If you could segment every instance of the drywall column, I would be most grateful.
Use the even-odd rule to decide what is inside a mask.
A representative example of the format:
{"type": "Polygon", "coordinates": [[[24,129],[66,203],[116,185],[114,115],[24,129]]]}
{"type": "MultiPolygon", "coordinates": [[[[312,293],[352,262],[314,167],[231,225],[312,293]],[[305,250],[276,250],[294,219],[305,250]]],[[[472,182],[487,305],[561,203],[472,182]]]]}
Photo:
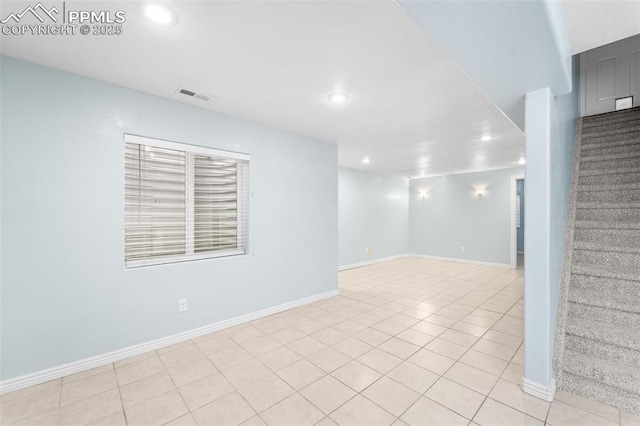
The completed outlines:
{"type": "Polygon", "coordinates": [[[552,375],[553,343],[552,302],[550,271],[550,200],[551,186],[550,163],[551,141],[551,111],[553,98],[550,88],[545,88],[527,94],[525,116],[526,169],[525,192],[527,196],[525,207],[525,216],[527,220],[525,231],[525,309],[524,318],[525,364],[523,382],[523,391],[546,400],[552,400],[555,392],[555,385],[552,375]]]}

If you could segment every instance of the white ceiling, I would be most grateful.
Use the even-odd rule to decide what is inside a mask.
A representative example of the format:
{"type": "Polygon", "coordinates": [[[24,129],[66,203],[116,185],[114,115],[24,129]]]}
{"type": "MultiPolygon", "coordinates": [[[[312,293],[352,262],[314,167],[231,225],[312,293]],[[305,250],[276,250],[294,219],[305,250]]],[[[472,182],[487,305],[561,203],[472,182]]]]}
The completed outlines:
{"type": "MultiPolygon", "coordinates": [[[[143,2],[66,2],[66,9],[125,10],[127,19],[121,36],[2,36],[1,50],[4,54],[224,113],[338,143],[340,165],[390,174],[401,177],[444,174],[515,166],[524,153],[524,135],[465,76],[460,70],[440,53],[420,29],[393,0],[382,1],[248,2],[167,2],[179,18],[176,25],[165,27],[151,22],[143,15],[143,2]],[[178,86],[213,96],[209,103],[190,99],[176,93],[178,86]],[[347,92],[352,99],[344,105],[329,104],[326,96],[335,90],[347,92]],[[495,136],[490,142],[481,142],[478,138],[486,132],[495,136]],[[361,164],[364,155],[372,159],[369,165],[361,164]]],[[[1,15],[20,11],[30,3],[3,2],[1,15]]]]}
{"type": "Polygon", "coordinates": [[[563,0],[566,19],[573,54],[579,53],[635,35],[640,34],[640,0],[563,0]]]}

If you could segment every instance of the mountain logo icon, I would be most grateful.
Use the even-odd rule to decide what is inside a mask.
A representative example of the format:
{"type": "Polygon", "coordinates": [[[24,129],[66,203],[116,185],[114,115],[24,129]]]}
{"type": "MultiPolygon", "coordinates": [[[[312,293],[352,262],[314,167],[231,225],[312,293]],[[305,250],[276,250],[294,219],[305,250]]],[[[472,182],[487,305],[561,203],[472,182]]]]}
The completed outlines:
{"type": "Polygon", "coordinates": [[[39,2],[34,6],[29,6],[22,12],[17,14],[13,13],[9,14],[6,18],[1,21],[0,23],[5,24],[12,20],[16,23],[19,23],[26,15],[30,14],[36,17],[40,23],[44,23],[46,16],[56,24],[59,20],[53,15],[59,13],[59,10],[55,6],[49,9],[48,9],[43,5],[39,2]]]}

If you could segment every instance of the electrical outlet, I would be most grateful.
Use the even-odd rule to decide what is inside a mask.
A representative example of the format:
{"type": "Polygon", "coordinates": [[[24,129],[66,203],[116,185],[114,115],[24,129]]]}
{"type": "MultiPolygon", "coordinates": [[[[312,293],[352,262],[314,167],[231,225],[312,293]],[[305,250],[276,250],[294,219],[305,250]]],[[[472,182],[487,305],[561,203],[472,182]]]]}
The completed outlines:
{"type": "Polygon", "coordinates": [[[461,246],[461,252],[465,252],[465,247],[463,246],[461,246]]]}
{"type": "Polygon", "coordinates": [[[365,250],[365,254],[372,254],[373,250],[371,247],[367,247],[365,250]]]}
{"type": "Polygon", "coordinates": [[[179,301],[178,312],[180,313],[185,312],[188,310],[187,299],[180,299],[179,301]]]}

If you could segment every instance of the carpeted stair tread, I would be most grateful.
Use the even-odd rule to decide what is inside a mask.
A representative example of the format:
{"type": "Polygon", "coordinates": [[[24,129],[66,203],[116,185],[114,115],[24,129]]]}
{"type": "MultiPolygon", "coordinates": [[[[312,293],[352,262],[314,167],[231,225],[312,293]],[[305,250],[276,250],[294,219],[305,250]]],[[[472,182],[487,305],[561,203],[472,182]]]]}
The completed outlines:
{"type": "Polygon", "coordinates": [[[579,173],[580,176],[591,176],[612,175],[627,174],[640,173],[640,165],[636,166],[616,169],[604,169],[584,170],[580,170],[579,173]]]}
{"type": "Polygon", "coordinates": [[[640,283],[640,268],[613,266],[608,266],[588,264],[572,263],[571,268],[571,273],[574,274],[591,276],[603,278],[608,278],[632,281],[640,283]]]}
{"type": "Polygon", "coordinates": [[[640,150],[640,135],[639,137],[620,140],[618,141],[610,141],[605,144],[595,144],[583,146],[581,150],[581,156],[585,157],[602,154],[624,152],[632,152],[640,150]]]}
{"type": "Polygon", "coordinates": [[[628,153],[606,154],[599,155],[589,156],[583,156],[580,161],[586,163],[589,162],[601,162],[615,160],[637,159],[640,160],[640,152],[632,152],[628,153]]]}
{"type": "Polygon", "coordinates": [[[625,390],[632,393],[636,393],[640,399],[640,389],[636,386],[640,379],[640,369],[634,367],[621,364],[607,359],[603,359],[568,350],[565,354],[565,362],[563,370],[572,374],[614,387],[625,390]]]}
{"type": "Polygon", "coordinates": [[[604,203],[600,202],[577,202],[577,210],[584,209],[631,209],[635,210],[640,208],[640,202],[608,202],[604,203]]]}
{"type": "Polygon", "coordinates": [[[611,221],[597,221],[575,220],[575,228],[586,229],[602,229],[625,230],[640,230],[640,222],[633,222],[611,221]]]}
{"type": "Polygon", "coordinates": [[[607,137],[631,137],[629,138],[637,137],[637,135],[640,130],[640,123],[635,123],[621,128],[608,129],[604,128],[596,130],[584,132],[582,133],[582,137],[588,145],[592,139],[597,139],[607,137]]]}
{"type": "Polygon", "coordinates": [[[575,352],[581,353],[586,355],[609,360],[631,366],[635,368],[640,368],[640,351],[622,347],[577,336],[571,335],[567,335],[565,343],[566,349],[575,352]]]}
{"type": "Polygon", "coordinates": [[[607,246],[619,246],[624,247],[633,246],[637,246],[640,239],[640,228],[623,227],[617,228],[611,226],[609,221],[602,221],[600,226],[598,222],[590,227],[580,227],[576,226],[574,232],[574,242],[597,243],[607,246]]]}
{"type": "MultiPolygon", "coordinates": [[[[640,296],[640,282],[616,278],[602,277],[591,275],[572,274],[570,279],[571,281],[571,287],[581,288],[587,290],[597,290],[603,287],[607,287],[610,291],[618,294],[636,296],[640,296]]],[[[598,320],[595,316],[593,319],[598,320]]],[[[619,312],[611,312],[616,314],[619,312]]]]}
{"type": "MultiPolygon", "coordinates": [[[[583,141],[583,145],[586,149],[599,148],[603,148],[609,146],[617,144],[622,143],[634,144],[640,141],[640,136],[637,132],[634,131],[630,132],[625,132],[619,133],[612,135],[600,135],[588,137],[583,141]]],[[[581,152],[583,148],[581,145],[581,152]]]]}
{"type": "Polygon", "coordinates": [[[640,415],[640,107],[628,110],[581,118],[577,123],[581,127],[576,144],[575,169],[579,171],[573,178],[566,247],[568,251],[563,274],[557,323],[554,360],[554,373],[560,389],[571,391],[640,415]]]}
{"type": "Polygon", "coordinates": [[[585,378],[580,376],[576,376],[568,372],[564,374],[562,389],[588,398],[597,400],[611,406],[617,407],[626,412],[638,415],[640,415],[640,398],[636,392],[630,392],[585,378]]]}
{"type": "Polygon", "coordinates": [[[567,317],[566,331],[567,335],[572,335],[610,344],[635,350],[640,350],[640,335],[636,330],[626,328],[623,326],[589,320],[582,318],[567,317]]]}
{"type": "MultiPolygon", "coordinates": [[[[634,313],[608,309],[604,307],[583,304],[575,302],[570,302],[569,304],[568,315],[575,319],[579,319],[580,318],[601,323],[605,323],[624,327],[628,327],[640,328],[640,316],[634,313]]],[[[624,296],[624,293],[617,292],[620,296],[624,296]]],[[[592,288],[584,288],[587,290],[595,290],[592,288]]],[[[636,294],[636,297],[640,297],[640,294],[636,294]]]]}
{"type": "Polygon", "coordinates": [[[640,297],[629,295],[621,295],[613,291],[603,288],[595,290],[590,290],[579,288],[572,288],[569,295],[569,301],[580,304],[605,308],[635,314],[640,314],[640,297]]]}
{"type": "Polygon", "coordinates": [[[636,120],[640,120],[640,107],[636,107],[628,109],[583,117],[583,129],[587,129],[612,123],[617,123],[636,120]]]}
{"type": "Polygon", "coordinates": [[[589,134],[592,133],[599,133],[605,131],[609,131],[621,129],[627,129],[637,127],[640,123],[640,119],[636,116],[629,116],[622,118],[613,120],[603,121],[597,123],[590,121],[584,123],[583,129],[583,133],[589,134]]]}
{"type": "Polygon", "coordinates": [[[578,187],[578,192],[592,192],[609,191],[636,190],[640,190],[640,182],[633,182],[631,183],[617,184],[597,185],[582,185],[578,187]]]}
{"type": "Polygon", "coordinates": [[[574,244],[574,249],[584,250],[591,251],[603,251],[608,252],[627,253],[640,254],[640,244],[636,243],[637,244],[621,245],[609,245],[595,242],[591,242],[575,241],[574,244]]]}

